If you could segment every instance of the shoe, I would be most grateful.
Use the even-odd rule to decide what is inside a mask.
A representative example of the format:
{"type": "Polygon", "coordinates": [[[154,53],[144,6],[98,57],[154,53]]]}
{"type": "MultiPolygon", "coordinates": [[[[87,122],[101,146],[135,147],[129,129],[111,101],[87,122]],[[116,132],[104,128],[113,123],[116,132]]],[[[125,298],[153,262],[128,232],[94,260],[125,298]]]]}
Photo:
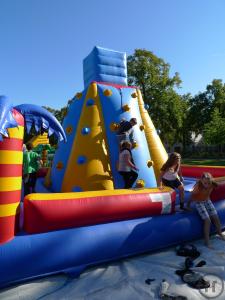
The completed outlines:
{"type": "Polygon", "coordinates": [[[191,287],[197,289],[203,289],[211,287],[209,281],[206,281],[200,273],[195,272],[188,270],[187,272],[182,275],[181,276],[182,281],[185,283],[186,283],[191,287]]]}
{"type": "Polygon", "coordinates": [[[197,263],[194,267],[201,267],[205,265],[206,265],[206,261],[202,260],[201,261],[197,263]]]}
{"type": "Polygon", "coordinates": [[[170,293],[165,293],[167,294],[163,294],[161,297],[162,300],[188,300],[187,297],[183,296],[170,293]]]}

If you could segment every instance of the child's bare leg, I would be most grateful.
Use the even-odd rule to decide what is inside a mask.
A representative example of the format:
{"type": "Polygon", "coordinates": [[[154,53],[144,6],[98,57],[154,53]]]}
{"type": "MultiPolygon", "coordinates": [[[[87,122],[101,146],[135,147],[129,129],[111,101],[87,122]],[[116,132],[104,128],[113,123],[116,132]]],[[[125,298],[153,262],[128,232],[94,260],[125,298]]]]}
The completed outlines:
{"type": "Polygon", "coordinates": [[[181,185],[178,187],[179,193],[180,207],[182,210],[184,207],[184,187],[185,186],[181,185]]]}
{"type": "Polygon", "coordinates": [[[204,220],[204,235],[205,245],[208,247],[210,247],[209,237],[210,227],[211,224],[210,219],[208,219],[208,218],[204,220]]]}
{"type": "Polygon", "coordinates": [[[221,238],[221,239],[225,240],[225,237],[222,233],[221,229],[221,225],[218,215],[214,215],[210,217],[212,218],[211,219],[216,228],[218,234],[221,238]]]}

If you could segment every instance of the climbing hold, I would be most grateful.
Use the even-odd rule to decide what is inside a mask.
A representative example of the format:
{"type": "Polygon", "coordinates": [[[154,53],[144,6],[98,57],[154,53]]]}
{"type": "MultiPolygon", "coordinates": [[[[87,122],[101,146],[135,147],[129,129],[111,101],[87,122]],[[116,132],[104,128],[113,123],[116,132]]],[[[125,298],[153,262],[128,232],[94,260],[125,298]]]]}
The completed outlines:
{"type": "Polygon", "coordinates": [[[93,99],[88,99],[86,103],[86,106],[91,106],[95,104],[93,103],[95,103],[93,99]]]}
{"type": "Polygon", "coordinates": [[[110,126],[110,130],[113,131],[117,131],[119,128],[119,124],[117,123],[111,123],[110,126]]]}
{"type": "Polygon", "coordinates": [[[81,132],[83,136],[84,135],[88,135],[90,132],[90,128],[88,127],[83,127],[81,132]]]}
{"type": "Polygon", "coordinates": [[[132,144],[132,148],[137,148],[138,146],[138,144],[135,140],[132,144]]]}
{"type": "Polygon", "coordinates": [[[137,98],[137,93],[135,92],[131,94],[132,98],[137,98]]]}
{"type": "Polygon", "coordinates": [[[137,180],[136,184],[136,188],[144,188],[145,186],[145,181],[142,179],[138,179],[140,180],[137,180]]]}
{"type": "Polygon", "coordinates": [[[81,156],[78,157],[77,162],[79,165],[86,163],[87,159],[86,156],[81,155],[81,156]]]}
{"type": "Polygon", "coordinates": [[[64,165],[63,167],[63,162],[61,161],[59,161],[56,166],[56,169],[60,170],[63,169],[64,165]]]}
{"type": "Polygon", "coordinates": [[[82,98],[82,94],[83,93],[79,92],[74,96],[78,99],[81,99],[82,98]]]}
{"type": "Polygon", "coordinates": [[[68,110],[67,107],[63,113],[63,117],[66,117],[68,113],[68,110]]]}
{"type": "Polygon", "coordinates": [[[130,111],[130,108],[128,104],[124,104],[126,105],[123,105],[122,109],[124,110],[122,111],[126,111],[124,112],[129,111],[130,111]]]}
{"type": "Polygon", "coordinates": [[[108,97],[110,97],[112,95],[112,91],[109,89],[105,89],[107,90],[104,90],[103,94],[108,97]]]}
{"type": "Polygon", "coordinates": [[[66,132],[67,134],[71,134],[73,129],[73,127],[71,125],[66,128],[66,132]]]}
{"type": "Polygon", "coordinates": [[[148,160],[147,163],[148,168],[150,168],[150,167],[154,166],[154,162],[152,160],[148,160]]]}
{"type": "Polygon", "coordinates": [[[73,187],[72,191],[75,192],[82,192],[82,188],[78,186],[74,186],[76,187],[73,187]]]}
{"type": "Polygon", "coordinates": [[[143,124],[139,126],[139,127],[142,132],[145,128],[145,124],[144,126],[143,124]]]}

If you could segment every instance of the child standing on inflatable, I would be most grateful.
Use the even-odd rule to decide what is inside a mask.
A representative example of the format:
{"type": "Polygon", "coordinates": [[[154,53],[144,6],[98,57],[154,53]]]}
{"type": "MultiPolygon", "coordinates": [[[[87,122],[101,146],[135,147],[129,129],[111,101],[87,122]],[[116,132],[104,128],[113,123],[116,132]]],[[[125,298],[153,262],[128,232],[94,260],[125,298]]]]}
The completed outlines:
{"type": "Polygon", "coordinates": [[[216,228],[218,234],[224,241],[225,239],[225,238],[223,234],[222,234],[220,221],[215,208],[213,204],[210,199],[210,196],[212,192],[218,185],[218,183],[214,181],[213,177],[210,173],[204,172],[206,173],[203,173],[200,179],[195,185],[191,194],[191,198],[189,200],[187,204],[187,207],[190,211],[190,205],[193,200],[195,202],[195,206],[200,216],[204,222],[204,237],[205,243],[207,247],[212,248],[209,242],[210,227],[211,221],[213,222],[216,228]]]}
{"type": "Polygon", "coordinates": [[[161,170],[159,181],[159,188],[162,189],[164,184],[164,186],[166,186],[170,187],[174,189],[178,189],[179,190],[179,194],[180,208],[184,210],[184,193],[183,178],[181,174],[180,165],[181,157],[179,153],[174,152],[169,155],[169,157],[162,167],[161,170]]]}
{"type": "Polygon", "coordinates": [[[26,147],[27,147],[27,151],[24,152],[23,157],[23,170],[24,190],[24,196],[30,193],[35,193],[35,187],[37,176],[37,172],[39,168],[39,164],[42,164],[42,162],[38,154],[32,151],[33,147],[32,144],[28,143],[26,147]]]}

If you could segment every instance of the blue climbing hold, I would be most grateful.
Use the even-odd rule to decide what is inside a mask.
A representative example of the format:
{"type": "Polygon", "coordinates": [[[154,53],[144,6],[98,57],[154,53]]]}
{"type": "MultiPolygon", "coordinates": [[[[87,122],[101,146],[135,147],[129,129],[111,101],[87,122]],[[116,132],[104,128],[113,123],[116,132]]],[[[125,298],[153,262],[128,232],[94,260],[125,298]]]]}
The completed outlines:
{"type": "Polygon", "coordinates": [[[77,162],[79,165],[84,164],[87,160],[88,159],[84,156],[82,155],[78,157],[77,162]]]}
{"type": "Polygon", "coordinates": [[[81,131],[83,135],[86,135],[90,133],[90,128],[89,127],[85,127],[81,129],[83,130],[81,131]]]}
{"type": "Polygon", "coordinates": [[[91,106],[95,104],[93,103],[95,103],[93,99],[88,99],[86,103],[86,106],[91,106]]]}
{"type": "Polygon", "coordinates": [[[78,186],[74,186],[76,187],[73,187],[72,191],[75,192],[82,192],[82,188],[78,186]]]}

